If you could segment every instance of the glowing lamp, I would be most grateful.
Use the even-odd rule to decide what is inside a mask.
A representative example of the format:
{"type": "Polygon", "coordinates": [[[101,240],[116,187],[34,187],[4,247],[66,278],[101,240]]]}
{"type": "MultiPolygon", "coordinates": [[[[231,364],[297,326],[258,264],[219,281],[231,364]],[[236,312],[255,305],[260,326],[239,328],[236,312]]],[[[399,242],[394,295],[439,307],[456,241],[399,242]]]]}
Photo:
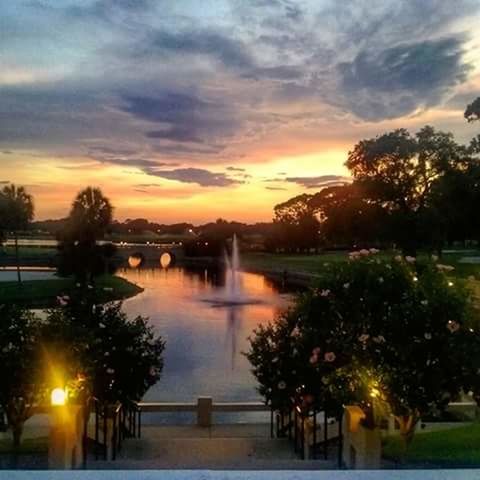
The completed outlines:
{"type": "Polygon", "coordinates": [[[62,388],[56,388],[52,390],[51,395],[51,405],[54,406],[61,406],[66,404],[67,399],[67,395],[66,391],[62,388]]]}
{"type": "Polygon", "coordinates": [[[377,388],[373,387],[372,387],[370,391],[370,395],[372,398],[376,398],[380,395],[380,391],[377,388]]]}

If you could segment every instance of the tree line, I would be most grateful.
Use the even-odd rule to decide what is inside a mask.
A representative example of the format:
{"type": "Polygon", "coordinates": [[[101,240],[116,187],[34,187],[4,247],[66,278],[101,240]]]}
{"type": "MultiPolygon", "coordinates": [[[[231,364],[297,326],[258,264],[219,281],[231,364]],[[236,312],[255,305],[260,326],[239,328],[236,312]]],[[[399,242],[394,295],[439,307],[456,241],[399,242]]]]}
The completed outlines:
{"type": "MultiPolygon", "coordinates": [[[[459,144],[451,133],[437,130],[430,126],[426,126],[414,134],[402,128],[357,143],[349,153],[345,164],[350,171],[352,183],[328,187],[316,193],[298,195],[274,207],[274,234],[268,239],[268,247],[272,250],[292,252],[297,251],[308,251],[322,247],[354,248],[360,246],[396,246],[406,254],[415,254],[418,248],[441,251],[444,246],[455,242],[480,241],[480,217],[477,213],[480,202],[480,134],[467,145],[459,144]]],[[[478,121],[480,117],[480,97],[465,110],[465,118],[470,122],[478,121]]]]}

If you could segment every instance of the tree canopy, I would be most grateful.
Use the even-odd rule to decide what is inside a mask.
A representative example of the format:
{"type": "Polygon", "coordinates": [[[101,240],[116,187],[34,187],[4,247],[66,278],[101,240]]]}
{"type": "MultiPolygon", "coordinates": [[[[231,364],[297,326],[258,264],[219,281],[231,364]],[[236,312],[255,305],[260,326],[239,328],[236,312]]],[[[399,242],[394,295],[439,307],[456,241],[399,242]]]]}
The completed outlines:
{"type": "Polygon", "coordinates": [[[421,417],[442,409],[463,389],[472,390],[472,380],[480,364],[472,362],[471,352],[474,344],[478,352],[480,340],[468,293],[453,283],[442,273],[443,265],[434,263],[417,264],[409,257],[406,262],[400,258],[388,262],[379,260],[374,253],[364,250],[354,253],[349,263],[327,265],[315,287],[298,297],[293,307],[274,324],[258,328],[250,340],[251,348],[247,354],[260,385],[259,391],[274,408],[281,408],[293,394],[300,394],[301,404],[309,408],[313,406],[339,415],[346,403],[358,404],[367,409],[372,407],[373,398],[382,403],[396,418],[407,441],[411,439],[415,425],[421,417]]]}

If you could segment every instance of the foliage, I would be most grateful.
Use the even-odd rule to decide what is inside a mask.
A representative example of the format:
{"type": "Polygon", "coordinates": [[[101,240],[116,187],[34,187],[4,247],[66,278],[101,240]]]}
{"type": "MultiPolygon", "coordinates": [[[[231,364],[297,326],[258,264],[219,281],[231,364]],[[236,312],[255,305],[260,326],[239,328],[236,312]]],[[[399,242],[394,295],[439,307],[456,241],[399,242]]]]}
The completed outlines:
{"type": "Polygon", "coordinates": [[[4,186],[0,193],[0,240],[4,240],[6,232],[13,232],[15,243],[16,260],[18,281],[21,282],[21,278],[18,247],[18,232],[26,229],[29,224],[33,219],[34,215],[34,207],[32,195],[28,194],[24,187],[18,187],[13,184],[4,186]]]}
{"type": "Polygon", "coordinates": [[[261,328],[255,332],[248,355],[255,375],[261,385],[260,390],[271,405],[280,405],[284,399],[278,389],[279,382],[287,393],[301,389],[303,399],[322,408],[339,411],[344,403],[353,402],[370,409],[374,402],[377,407],[388,408],[397,417],[406,440],[410,440],[416,423],[421,416],[444,407],[461,389],[471,386],[468,379],[480,364],[474,366],[465,347],[467,341],[479,345],[479,335],[471,330],[471,312],[467,293],[458,286],[452,285],[434,263],[418,264],[409,258],[412,263],[401,260],[383,261],[366,251],[353,254],[351,262],[328,265],[314,288],[299,297],[294,306],[278,324],[261,328]],[[272,365],[272,359],[282,367],[277,369],[272,365]]]}
{"type": "Polygon", "coordinates": [[[472,103],[468,105],[464,113],[464,117],[466,118],[468,122],[471,122],[480,120],[480,97],[477,97],[472,103]]]}
{"type": "Polygon", "coordinates": [[[88,289],[72,298],[60,298],[61,307],[50,311],[44,333],[50,344],[48,350],[55,353],[58,364],[69,365],[68,378],[74,378],[80,374],[89,381],[92,394],[104,402],[113,403],[117,401],[127,401],[140,400],[147,390],[159,380],[162,371],[164,343],[161,337],[156,336],[147,319],[139,316],[130,321],[121,309],[122,305],[118,302],[98,305],[95,291],[88,289]]]}
{"type": "Polygon", "coordinates": [[[271,248],[280,249],[291,252],[296,251],[308,251],[313,248],[317,249],[319,245],[319,223],[311,204],[311,196],[304,193],[274,207],[274,223],[276,227],[274,242],[270,239],[271,248]]]}
{"type": "Polygon", "coordinates": [[[14,445],[18,447],[24,423],[33,413],[33,409],[44,397],[45,391],[40,368],[41,360],[41,351],[39,347],[39,321],[31,311],[21,309],[13,305],[0,305],[0,318],[2,326],[0,330],[0,363],[2,367],[2,373],[0,385],[0,405],[6,413],[8,422],[12,428],[14,439],[14,445]]]}
{"type": "Polygon", "coordinates": [[[65,276],[74,275],[78,282],[85,283],[92,282],[95,277],[107,273],[113,273],[115,269],[114,258],[117,248],[111,243],[100,245],[96,242],[103,238],[112,221],[113,209],[109,201],[98,188],[88,187],[80,192],[74,200],[65,228],[58,234],[59,244],[59,254],[58,271],[60,275],[65,276]]]}

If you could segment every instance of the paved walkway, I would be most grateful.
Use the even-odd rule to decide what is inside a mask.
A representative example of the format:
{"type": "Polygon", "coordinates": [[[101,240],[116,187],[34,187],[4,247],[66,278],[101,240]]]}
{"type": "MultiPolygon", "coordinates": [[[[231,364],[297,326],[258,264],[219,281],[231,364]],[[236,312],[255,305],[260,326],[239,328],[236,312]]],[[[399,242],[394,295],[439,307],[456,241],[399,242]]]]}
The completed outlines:
{"type": "Polygon", "coordinates": [[[286,439],[270,439],[270,425],[220,425],[209,428],[190,426],[146,426],[142,428],[142,439],[126,439],[116,461],[111,462],[95,461],[89,462],[88,468],[143,469],[223,469],[272,469],[276,470],[293,469],[335,469],[335,461],[308,461],[299,460],[293,451],[293,445],[286,439]]]}

